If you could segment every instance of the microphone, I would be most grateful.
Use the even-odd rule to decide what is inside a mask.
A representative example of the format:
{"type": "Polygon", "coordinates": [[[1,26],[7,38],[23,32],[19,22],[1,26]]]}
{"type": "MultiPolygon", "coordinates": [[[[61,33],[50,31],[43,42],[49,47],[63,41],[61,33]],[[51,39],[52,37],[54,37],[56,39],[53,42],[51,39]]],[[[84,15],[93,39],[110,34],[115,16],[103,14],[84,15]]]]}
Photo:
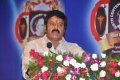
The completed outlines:
{"type": "Polygon", "coordinates": [[[52,43],[50,42],[47,43],[47,48],[51,49],[50,48],[52,47],[52,43]]]}
{"type": "Polygon", "coordinates": [[[54,53],[52,54],[56,54],[49,49],[52,47],[52,43],[50,42],[47,43],[47,47],[49,50],[49,52],[54,53]]]}

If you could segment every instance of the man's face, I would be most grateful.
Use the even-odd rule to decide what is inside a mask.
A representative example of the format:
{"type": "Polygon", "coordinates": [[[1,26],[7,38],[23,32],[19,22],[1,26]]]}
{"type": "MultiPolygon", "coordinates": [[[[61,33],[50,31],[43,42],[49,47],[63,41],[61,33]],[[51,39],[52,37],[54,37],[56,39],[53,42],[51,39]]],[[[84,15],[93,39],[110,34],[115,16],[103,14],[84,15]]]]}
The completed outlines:
{"type": "Polygon", "coordinates": [[[26,26],[27,25],[23,24],[19,27],[21,27],[22,34],[26,33],[25,32],[26,26]]]}
{"type": "Polygon", "coordinates": [[[36,25],[36,31],[40,31],[40,29],[44,29],[44,19],[40,18],[42,19],[39,19],[36,25]]]}
{"type": "Polygon", "coordinates": [[[61,40],[64,34],[64,21],[60,18],[56,16],[52,16],[54,17],[49,18],[49,20],[48,20],[46,28],[47,36],[51,41],[57,41],[61,40]]]}

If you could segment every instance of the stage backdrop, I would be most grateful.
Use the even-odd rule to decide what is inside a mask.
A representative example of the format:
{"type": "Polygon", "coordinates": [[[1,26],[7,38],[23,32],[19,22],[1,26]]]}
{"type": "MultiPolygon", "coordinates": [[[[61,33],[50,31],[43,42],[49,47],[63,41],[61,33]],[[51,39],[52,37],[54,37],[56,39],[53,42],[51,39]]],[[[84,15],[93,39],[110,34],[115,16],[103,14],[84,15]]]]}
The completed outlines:
{"type": "MultiPolygon", "coordinates": [[[[24,44],[25,41],[27,40],[26,37],[31,37],[32,35],[34,39],[35,38],[43,35],[39,31],[35,34],[36,29],[34,27],[32,28],[29,26],[33,26],[38,24],[34,22],[31,21],[35,18],[37,18],[33,15],[37,14],[42,13],[36,17],[38,17],[42,18],[41,20],[42,23],[42,19],[44,19],[46,12],[42,11],[35,12],[31,13],[27,13],[33,8],[33,5],[38,5],[37,0],[0,0],[0,80],[21,80],[21,74],[22,76],[21,69],[21,57],[24,44]],[[20,22],[27,23],[27,26],[30,27],[26,29],[26,36],[21,36],[21,39],[20,36],[20,31],[17,26],[19,26],[20,22]],[[33,2],[30,6],[29,2],[26,1],[33,1],[33,2]],[[29,5],[29,7],[24,8],[28,3],[29,5]],[[20,14],[24,12],[27,12],[23,14],[20,14]],[[28,19],[28,14],[30,15],[28,19]],[[27,33],[28,31],[29,33],[29,34],[27,33]],[[35,1],[37,2],[34,2],[35,1]]],[[[56,7],[65,13],[68,19],[68,23],[67,28],[68,26],[65,37],[67,41],[78,43],[79,47],[80,46],[87,52],[100,54],[101,52],[101,48],[100,46],[92,34],[90,25],[91,15],[92,11],[96,4],[99,0],[58,0],[58,2],[56,2],[59,6],[59,3],[61,7],[62,8],[56,7]]],[[[49,10],[49,8],[55,9],[54,5],[50,5],[51,3],[47,2],[44,4],[49,5],[49,7],[45,8],[49,10]]],[[[39,9],[39,5],[38,7],[34,8],[34,10],[35,10],[39,9]]],[[[45,1],[49,1],[51,0],[47,0],[45,1]]],[[[28,39],[31,40],[32,38],[28,39]]],[[[37,21],[39,21],[38,19],[37,21]]]]}

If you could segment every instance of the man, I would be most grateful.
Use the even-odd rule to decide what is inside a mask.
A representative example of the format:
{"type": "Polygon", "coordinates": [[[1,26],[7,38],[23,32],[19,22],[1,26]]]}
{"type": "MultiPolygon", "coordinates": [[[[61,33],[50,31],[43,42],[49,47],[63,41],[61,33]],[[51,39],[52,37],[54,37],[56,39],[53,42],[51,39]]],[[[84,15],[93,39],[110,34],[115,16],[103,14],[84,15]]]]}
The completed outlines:
{"type": "Polygon", "coordinates": [[[22,40],[24,40],[26,36],[27,32],[27,24],[25,18],[22,18],[20,22],[19,29],[19,33],[22,40]]]}
{"type": "Polygon", "coordinates": [[[40,52],[41,55],[45,55],[43,54],[49,51],[50,51],[57,54],[60,50],[62,52],[60,53],[69,52],[70,52],[77,55],[81,57],[83,52],[84,52],[77,44],[68,42],[64,39],[64,35],[66,28],[67,24],[67,20],[65,15],[62,12],[55,10],[53,11],[48,12],[48,15],[46,16],[45,23],[45,30],[46,34],[44,35],[45,36],[36,40],[34,40],[28,43],[25,47],[23,55],[22,67],[23,73],[23,77],[25,78],[29,77],[26,74],[26,73],[28,69],[29,59],[30,61],[29,52],[32,48],[33,49],[38,52],[40,52]],[[52,44],[52,46],[49,50],[46,45],[47,45],[48,42],[51,42],[52,44]]]}

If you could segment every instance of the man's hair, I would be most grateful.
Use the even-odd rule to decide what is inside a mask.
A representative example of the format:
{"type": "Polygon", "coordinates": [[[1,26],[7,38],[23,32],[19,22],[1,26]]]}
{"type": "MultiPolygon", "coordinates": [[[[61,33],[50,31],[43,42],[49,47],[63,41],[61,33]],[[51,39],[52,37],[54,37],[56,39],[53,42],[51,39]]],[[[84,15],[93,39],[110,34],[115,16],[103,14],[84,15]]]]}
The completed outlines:
{"type": "Polygon", "coordinates": [[[60,18],[64,21],[65,31],[67,27],[67,18],[63,12],[57,10],[53,10],[48,12],[44,22],[45,25],[47,26],[48,21],[51,17],[56,16],[60,18]]]}
{"type": "Polygon", "coordinates": [[[103,7],[99,7],[98,9],[97,16],[101,16],[101,15],[105,17],[106,16],[105,13],[105,9],[103,7]]]}
{"type": "Polygon", "coordinates": [[[27,23],[25,18],[21,18],[20,25],[24,24],[27,25],[27,23]]]}

